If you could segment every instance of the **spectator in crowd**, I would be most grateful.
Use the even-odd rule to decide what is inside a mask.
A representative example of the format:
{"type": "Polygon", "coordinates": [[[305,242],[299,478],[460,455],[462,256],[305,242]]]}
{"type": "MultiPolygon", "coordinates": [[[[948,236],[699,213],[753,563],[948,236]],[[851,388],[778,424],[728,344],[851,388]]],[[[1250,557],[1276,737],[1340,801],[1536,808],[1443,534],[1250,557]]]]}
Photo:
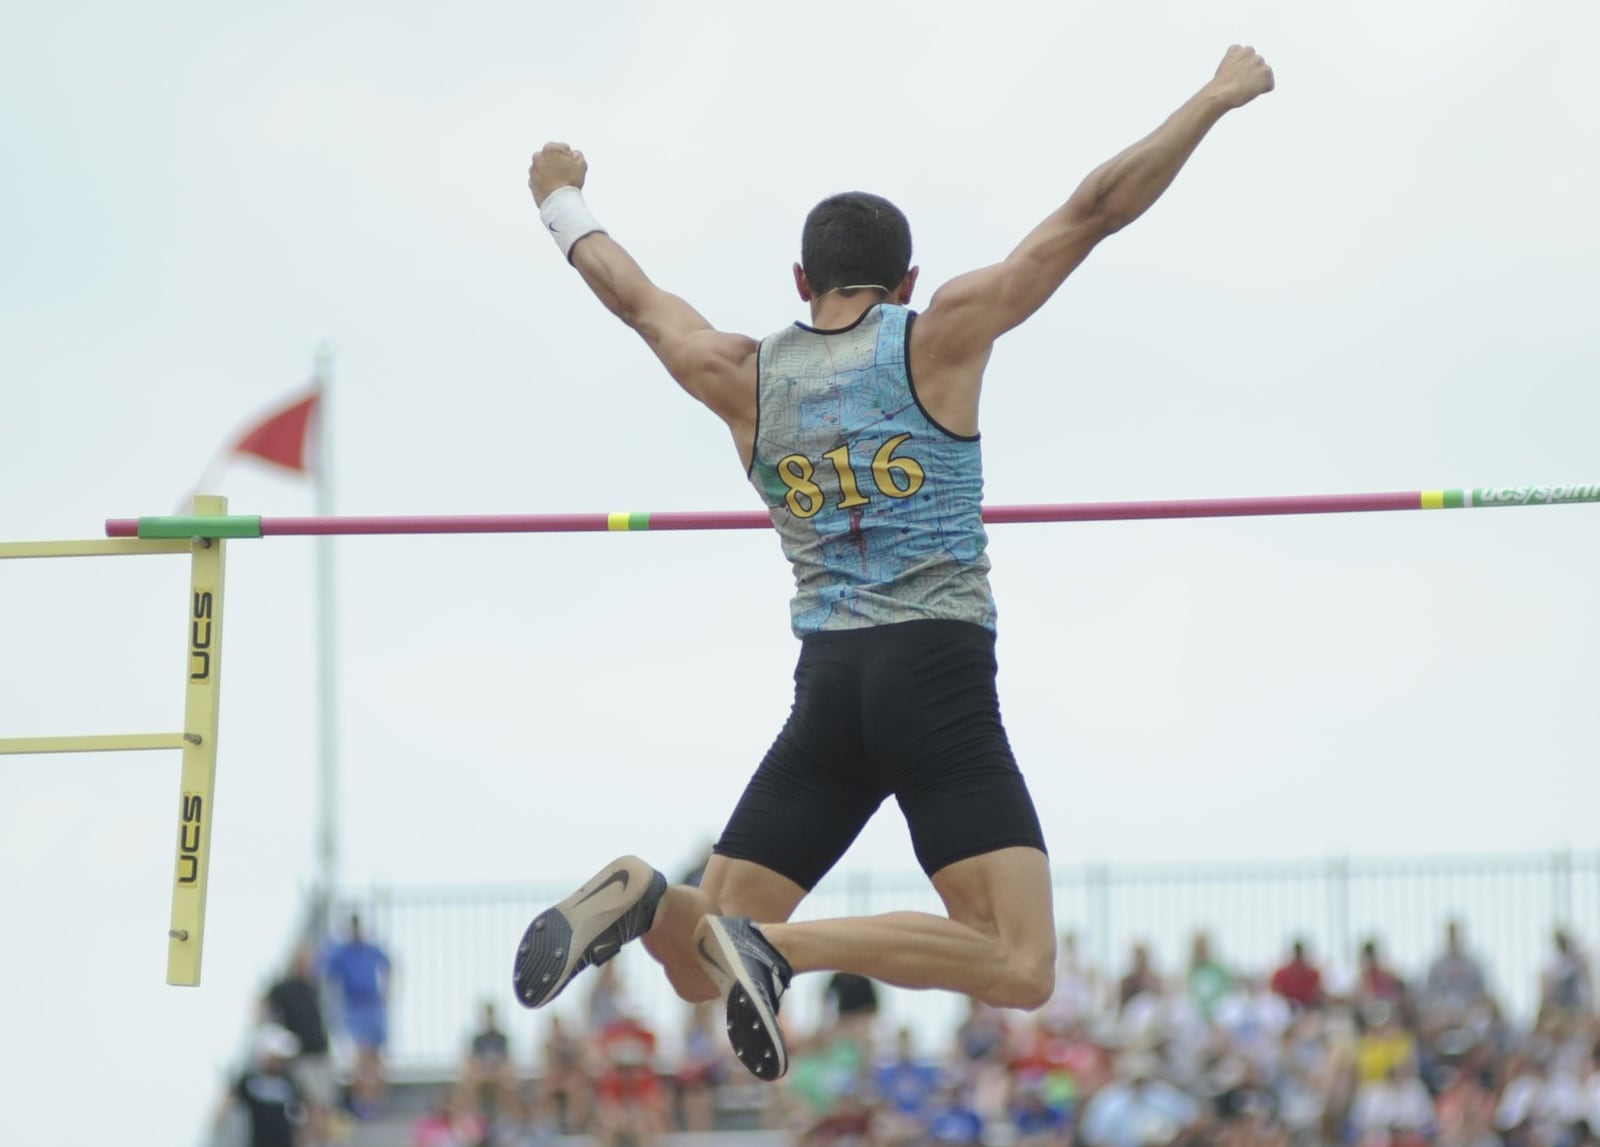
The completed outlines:
{"type": "Polygon", "coordinates": [[[1570,1019],[1587,1016],[1592,1008],[1592,982],[1588,963],[1570,934],[1565,929],[1557,929],[1553,935],[1554,951],[1542,974],[1540,1008],[1541,1022],[1550,1019],[1570,1019]]]}
{"type": "Polygon", "coordinates": [[[871,979],[850,973],[836,972],[828,978],[824,991],[824,1006],[831,1021],[846,1029],[867,1048],[872,1047],[873,1037],[872,1026],[879,1009],[876,987],[871,979]]]}
{"type": "Polygon", "coordinates": [[[1056,981],[1052,996],[1043,1010],[1056,1030],[1064,1030],[1077,1021],[1097,1014],[1103,1006],[1103,986],[1095,970],[1088,965],[1080,954],[1077,934],[1069,930],[1062,934],[1059,941],[1056,981]]]}
{"type": "Polygon", "coordinates": [[[560,1016],[551,1016],[544,1033],[538,1082],[534,1088],[534,1121],[561,1134],[578,1134],[589,1125],[589,1114],[594,1096],[583,1040],[569,1031],[560,1016]]]}
{"type": "Polygon", "coordinates": [[[1463,1026],[1474,1009],[1487,1000],[1486,980],[1480,964],[1465,950],[1460,922],[1452,920],[1446,924],[1444,950],[1429,966],[1420,995],[1419,1018],[1429,1035],[1463,1026]]]}
{"type": "Polygon", "coordinates": [[[656,1034],[633,1019],[624,1017],[611,1023],[598,1036],[601,1070],[596,1080],[592,1132],[600,1147],[652,1147],[669,1128],[669,1099],[654,1066],[656,1034]]]}
{"type": "Polygon", "coordinates": [[[1075,1105],[1081,1105],[1082,1100],[1111,1080],[1115,1073],[1114,1057],[1109,1049],[1093,1037],[1087,1019],[1074,1024],[1063,1032],[1055,1033],[1052,1028],[1052,1045],[1045,1057],[1048,1064],[1069,1076],[1073,1087],[1075,1105]]]}
{"type": "Polygon", "coordinates": [[[986,1064],[1002,1065],[1006,1059],[1009,1031],[1001,1012],[973,997],[968,998],[968,1014],[956,1030],[955,1037],[960,1059],[966,1064],[986,1064]]]}
{"type": "Polygon", "coordinates": [[[1009,1119],[1023,1143],[1045,1147],[1065,1138],[1084,1090],[1101,1086],[1105,1077],[1099,1057],[1085,1056],[1078,1026],[1059,1033],[1052,1030],[1048,1017],[1041,1015],[1034,1018],[1031,1039],[1014,1039],[1010,1066],[1012,1099],[1009,1108],[1009,1119]]]}
{"type": "Polygon", "coordinates": [[[870,1068],[868,1050],[851,1029],[825,1023],[808,1038],[802,1038],[792,1045],[791,1083],[788,1089],[795,1103],[785,1113],[785,1121],[792,1129],[802,1133],[836,1113],[848,1098],[856,1096],[862,1088],[870,1068]]]}
{"type": "Polygon", "coordinates": [[[1388,1078],[1396,1066],[1417,1061],[1418,1045],[1412,1033],[1402,1022],[1402,1014],[1389,1002],[1376,1002],[1368,1005],[1361,1015],[1363,1028],[1357,1042],[1356,1065],[1359,1081],[1363,1083],[1375,1083],[1388,1078]]]}
{"type": "Polygon", "coordinates": [[[1583,1116],[1592,1132],[1600,1133],[1600,1040],[1591,1046],[1590,1053],[1580,1070],[1581,1088],[1583,1095],[1583,1116]]]}
{"type": "Polygon", "coordinates": [[[441,1090],[433,1106],[414,1125],[412,1135],[412,1147],[486,1147],[490,1140],[490,1128],[488,1122],[458,1088],[446,1088],[441,1090]]]}
{"type": "Polygon", "coordinates": [[[1203,1114],[1198,1099],[1159,1077],[1159,1060],[1154,1054],[1142,1050],[1126,1053],[1119,1062],[1118,1077],[1097,1092],[1085,1105],[1079,1130],[1080,1137],[1087,1147],[1170,1147],[1199,1125],[1203,1114]]]}
{"type": "Polygon", "coordinates": [[[1178,1076],[1194,1074],[1205,1055],[1214,1030],[1190,998],[1183,980],[1179,978],[1168,991],[1163,987],[1137,994],[1128,1001],[1120,1015],[1117,1029],[1121,1045],[1127,1047],[1163,1047],[1167,1058],[1167,1067],[1178,1076]]]}
{"type": "Polygon", "coordinates": [[[1008,1067],[1012,1054],[1010,1030],[1001,1012],[971,996],[968,1002],[968,1014],[957,1030],[954,1069],[957,1082],[963,1090],[963,1099],[985,1115],[993,1116],[1003,1112],[1008,1084],[1008,1067]]]}
{"type": "Polygon", "coordinates": [[[1435,1101],[1438,1125],[1437,1144],[1441,1147],[1502,1147],[1494,1122],[1500,1086],[1493,1049],[1485,1042],[1472,1047],[1447,1073],[1435,1101]]]}
{"type": "Polygon", "coordinates": [[[337,1086],[322,1009],[320,984],[317,977],[315,948],[303,942],[295,948],[287,974],[269,987],[265,1000],[266,1010],[271,1019],[294,1036],[298,1042],[298,1052],[289,1062],[288,1071],[304,1101],[306,1147],[324,1147],[330,1139],[330,1115],[337,1101],[337,1086]]]}
{"type": "Polygon", "coordinates": [[[689,1025],[685,1035],[682,1057],[676,1076],[677,1097],[681,1123],[685,1131],[706,1133],[714,1128],[717,1092],[727,1075],[726,1044],[716,1027],[717,1001],[711,1000],[692,1005],[689,1010],[689,1025]]]}
{"type": "Polygon", "coordinates": [[[1535,1047],[1529,1054],[1520,1057],[1508,1067],[1507,1080],[1496,1109],[1495,1124],[1508,1147],[1552,1147],[1559,1130],[1557,1096],[1548,1067],[1547,1050],[1535,1047]]]}
{"type": "Polygon", "coordinates": [[[1292,1004],[1260,978],[1241,976],[1235,978],[1233,990],[1218,1003],[1212,1018],[1215,1027],[1232,1049],[1266,1070],[1274,1068],[1282,1040],[1294,1017],[1292,1004]]]}
{"type": "Polygon", "coordinates": [[[1297,939],[1292,943],[1290,959],[1273,973],[1270,982],[1271,990],[1299,1010],[1321,1006],[1323,999],[1322,972],[1307,959],[1305,942],[1297,939]]]}
{"type": "Polygon", "coordinates": [[[482,1113],[491,1127],[506,1120],[521,1122],[525,1116],[520,1082],[511,1053],[507,1035],[498,1026],[494,1003],[485,1001],[482,1007],[480,1024],[469,1041],[458,1087],[458,1104],[467,1110],[482,1113]]]}
{"type": "Polygon", "coordinates": [[[1359,972],[1353,995],[1356,1006],[1363,1009],[1380,1004],[1396,1009],[1409,1020],[1410,1010],[1407,986],[1402,978],[1386,965],[1380,956],[1376,938],[1369,938],[1362,944],[1359,955],[1359,972]]]}
{"type": "Polygon", "coordinates": [[[1130,967],[1119,983],[1119,1006],[1125,1009],[1130,1001],[1143,994],[1159,995],[1162,984],[1152,965],[1147,944],[1139,943],[1132,947],[1130,967]]]}
{"type": "Polygon", "coordinates": [[[578,1133],[587,1127],[592,1099],[590,1078],[582,1039],[567,1031],[559,1015],[551,1015],[543,1044],[541,1070],[537,1088],[536,1114],[544,1124],[564,1134],[578,1133]]]}
{"type": "Polygon", "coordinates": [[[588,994],[586,1002],[588,1032],[598,1033],[627,1018],[630,1008],[617,959],[612,958],[600,966],[588,994]]]}
{"type": "Polygon", "coordinates": [[[1240,1056],[1224,1055],[1213,1070],[1207,1088],[1212,1098],[1212,1116],[1218,1123],[1218,1138],[1223,1144],[1262,1145],[1279,1136],[1281,1129],[1279,1092],[1264,1081],[1264,1073],[1250,1060],[1240,1056]]]}
{"type": "Polygon", "coordinates": [[[1187,975],[1187,986],[1190,997],[1204,1018],[1211,1019],[1218,1004],[1233,988],[1233,979],[1229,972],[1212,954],[1209,936],[1204,932],[1197,932],[1193,937],[1189,969],[1187,975]]]}
{"type": "Polygon", "coordinates": [[[938,1067],[915,1054],[911,1029],[902,1026],[897,1033],[894,1055],[876,1066],[873,1083],[884,1109],[881,1127],[885,1140],[890,1143],[913,1143],[925,1134],[934,1113],[934,1104],[944,1080],[938,1067]]]}
{"type": "Polygon", "coordinates": [[[323,973],[335,987],[342,1028],[355,1047],[356,1063],[351,1092],[351,1109],[360,1119],[374,1116],[385,1095],[383,1053],[387,1040],[387,1019],[392,977],[391,961],[382,948],[366,939],[359,915],[351,914],[347,939],[328,950],[323,962],[323,973]]]}
{"type": "Polygon", "coordinates": [[[252,1062],[235,1083],[232,1097],[244,1109],[248,1131],[248,1147],[296,1147],[298,1129],[304,1121],[304,1109],[301,1095],[289,1073],[289,1064],[300,1051],[299,1042],[292,1033],[280,1025],[269,1022],[258,1027],[252,1042],[252,1062]]]}
{"type": "Polygon", "coordinates": [[[1015,1147],[1067,1147],[1070,1142],[1072,1107],[1052,1095],[1049,1082],[1044,1079],[1031,1079],[1018,1083],[1009,1112],[1009,1123],[1015,1134],[1015,1147]]]}
{"type": "Polygon", "coordinates": [[[968,1090],[952,1083],[944,1088],[934,1103],[927,1136],[929,1142],[944,1147],[977,1147],[982,1141],[985,1120],[969,1097],[968,1090]]]}
{"type": "MultiPolygon", "coordinates": [[[[1353,1047],[1342,1044],[1326,1012],[1314,1009],[1295,1016],[1283,1032],[1273,1084],[1278,1100],[1278,1120],[1294,1143],[1307,1145],[1323,1143],[1338,1121],[1336,1111],[1344,1105],[1344,1087],[1353,1059],[1353,1047]]],[[[1281,999],[1273,997],[1281,1006],[1288,1007],[1281,999]]]]}
{"type": "Polygon", "coordinates": [[[1436,1130],[1436,1114],[1432,1097],[1418,1075],[1414,1061],[1409,1059],[1390,1064],[1382,1076],[1363,1080],[1355,1094],[1350,1117],[1351,1129],[1361,1147],[1424,1147],[1436,1130]]]}
{"type": "Polygon", "coordinates": [[[842,1095],[830,1113],[806,1129],[799,1137],[799,1147],[875,1147],[880,1143],[873,1109],[852,1092],[842,1095]]]}

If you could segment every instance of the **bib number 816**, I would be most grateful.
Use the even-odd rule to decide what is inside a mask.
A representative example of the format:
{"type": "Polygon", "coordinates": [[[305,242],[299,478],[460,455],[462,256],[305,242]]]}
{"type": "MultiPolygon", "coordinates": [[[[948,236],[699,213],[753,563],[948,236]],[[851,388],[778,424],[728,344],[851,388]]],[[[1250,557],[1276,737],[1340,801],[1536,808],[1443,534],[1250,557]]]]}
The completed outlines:
{"type": "MultiPolygon", "coordinates": [[[[887,497],[898,499],[910,498],[921,489],[925,481],[925,472],[921,464],[911,457],[896,457],[893,452],[912,436],[900,434],[884,442],[874,455],[871,464],[872,478],[878,492],[887,497]]],[[[824,491],[814,480],[815,464],[803,455],[791,454],[780,460],[776,465],[777,474],[788,490],[785,500],[791,512],[798,518],[807,519],[817,514],[824,506],[824,491]]],[[[871,499],[862,494],[846,445],[821,456],[835,469],[842,497],[836,508],[848,509],[867,505],[871,499]]]]}

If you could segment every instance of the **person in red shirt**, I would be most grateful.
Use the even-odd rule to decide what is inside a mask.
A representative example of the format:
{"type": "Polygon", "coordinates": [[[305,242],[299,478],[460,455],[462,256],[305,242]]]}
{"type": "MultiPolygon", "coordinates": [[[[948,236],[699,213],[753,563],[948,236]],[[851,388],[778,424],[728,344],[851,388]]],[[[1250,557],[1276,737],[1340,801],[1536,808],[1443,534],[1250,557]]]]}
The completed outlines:
{"type": "Polygon", "coordinates": [[[1360,954],[1360,980],[1358,991],[1362,1003],[1379,1002],[1398,1004],[1406,998],[1406,985],[1400,977],[1381,963],[1376,940],[1369,939],[1362,946],[1360,954]]]}
{"type": "Polygon", "coordinates": [[[594,1136],[601,1145],[630,1142],[638,1147],[649,1147],[668,1129],[668,1094],[653,1066],[656,1035],[631,1018],[622,1018],[606,1026],[599,1035],[598,1044],[605,1066],[595,1084],[594,1136]]]}
{"type": "Polygon", "coordinates": [[[1322,978],[1320,971],[1307,960],[1303,941],[1297,940],[1292,945],[1290,961],[1272,974],[1270,985],[1272,991],[1299,1009],[1307,1009],[1320,1006],[1323,997],[1322,978]]]}

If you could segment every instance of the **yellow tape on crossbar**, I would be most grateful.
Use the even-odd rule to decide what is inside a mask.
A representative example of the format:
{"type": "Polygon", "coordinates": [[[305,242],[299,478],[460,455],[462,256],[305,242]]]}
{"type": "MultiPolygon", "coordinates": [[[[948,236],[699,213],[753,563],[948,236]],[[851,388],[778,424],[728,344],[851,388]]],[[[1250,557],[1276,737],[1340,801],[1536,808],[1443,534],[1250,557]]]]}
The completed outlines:
{"type": "MultiPolygon", "coordinates": [[[[210,849],[214,825],[214,792],[218,734],[223,606],[224,541],[195,539],[190,544],[192,554],[187,623],[185,731],[198,741],[183,744],[176,860],[169,940],[167,983],[193,987],[200,984],[210,849]]],[[[197,495],[193,511],[198,515],[226,514],[226,498],[197,495]]]]}

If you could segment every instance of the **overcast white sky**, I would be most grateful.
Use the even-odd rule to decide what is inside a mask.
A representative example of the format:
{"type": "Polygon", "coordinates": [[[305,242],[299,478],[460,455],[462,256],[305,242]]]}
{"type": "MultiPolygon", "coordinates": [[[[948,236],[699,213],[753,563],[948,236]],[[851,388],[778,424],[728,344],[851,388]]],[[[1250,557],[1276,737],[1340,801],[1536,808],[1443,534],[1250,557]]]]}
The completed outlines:
{"type": "MultiPolygon", "coordinates": [[[[803,315],[788,278],[805,209],[835,190],[870,188],[907,209],[926,288],[1004,253],[1096,164],[1153,127],[1208,77],[1230,41],[1254,43],[1275,67],[1280,90],[1225,121],[1150,215],[1103,247],[1043,312],[994,355],[983,422],[993,503],[1306,493],[1597,480],[1600,248],[1593,125],[1600,7],[1580,1],[868,4],[514,4],[32,4],[9,13],[0,52],[0,537],[93,537],[104,517],[169,512],[223,440],[302,384],[319,340],[338,348],[331,429],[340,509],[376,513],[754,508],[724,432],[585,291],[541,233],[523,183],[528,153],[550,137],[586,150],[591,207],[652,274],[724,327],[761,335],[803,315]]],[[[1598,507],[994,529],[1004,712],[1059,862],[1536,850],[1594,846],[1598,507]]],[[[624,848],[676,869],[716,829],[789,704],[788,571],[772,536],[749,534],[354,540],[339,547],[346,880],[427,883],[579,878],[624,848]]],[[[177,754],[0,759],[0,1032],[6,1139],[55,1142],[63,1109],[85,1142],[188,1143],[312,868],[314,696],[311,543],[284,539],[230,548],[222,748],[205,987],[163,986],[177,754]]],[[[181,723],[183,558],[9,564],[0,571],[0,735],[169,729],[181,723]]],[[[241,463],[222,485],[240,512],[311,513],[308,484],[241,463]]],[[[891,807],[846,864],[901,871],[914,865],[891,807]]]]}

